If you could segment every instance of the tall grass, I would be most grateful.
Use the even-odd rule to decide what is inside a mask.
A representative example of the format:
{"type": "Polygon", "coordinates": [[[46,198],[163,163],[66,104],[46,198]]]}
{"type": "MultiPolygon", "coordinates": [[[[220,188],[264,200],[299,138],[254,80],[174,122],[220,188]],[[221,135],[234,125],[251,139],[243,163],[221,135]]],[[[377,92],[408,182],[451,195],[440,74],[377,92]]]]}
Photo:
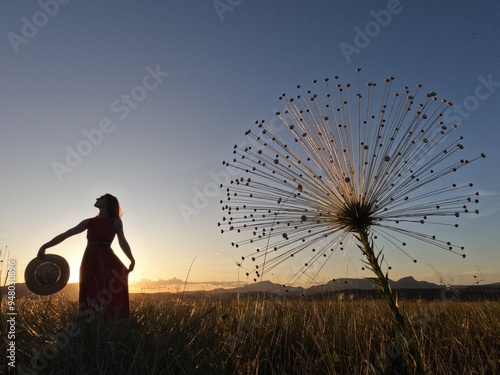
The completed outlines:
{"type": "MultiPolygon", "coordinates": [[[[408,357],[391,320],[387,305],[378,300],[345,301],[330,299],[319,300],[301,299],[285,300],[259,297],[234,299],[217,296],[166,295],[160,296],[145,295],[134,298],[131,303],[132,320],[107,323],[97,318],[86,321],[76,321],[76,302],[66,300],[18,299],[19,322],[16,339],[18,368],[27,373],[52,374],[300,374],[410,374],[414,370],[406,362],[408,357]],[[27,371],[36,352],[46,363],[38,363],[37,372],[27,371]],[[72,334],[64,336],[65,331],[72,334]]],[[[408,324],[427,369],[431,374],[500,374],[500,302],[428,302],[406,301],[401,304],[401,308],[408,318],[408,324]]],[[[2,317],[2,337],[5,337],[5,317],[2,317]]]]}

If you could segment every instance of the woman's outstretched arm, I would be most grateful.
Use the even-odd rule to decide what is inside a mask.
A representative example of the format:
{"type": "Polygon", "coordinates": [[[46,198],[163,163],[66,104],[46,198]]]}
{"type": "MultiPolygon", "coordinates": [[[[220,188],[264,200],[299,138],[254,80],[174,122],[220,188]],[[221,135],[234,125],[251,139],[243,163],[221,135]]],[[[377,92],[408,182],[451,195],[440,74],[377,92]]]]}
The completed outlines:
{"type": "Polygon", "coordinates": [[[131,249],[125,237],[123,229],[123,224],[120,218],[116,218],[115,221],[114,225],[114,229],[118,238],[119,244],[121,248],[125,254],[129,259],[131,263],[128,269],[129,272],[132,272],[135,266],[135,260],[132,254],[131,249]]]}
{"type": "Polygon", "coordinates": [[[37,256],[42,257],[45,253],[46,249],[54,246],[62,242],[66,239],[72,236],[80,233],[86,230],[89,219],[85,219],[77,225],[70,229],[65,232],[58,235],[48,242],[41,246],[38,252],[37,256]]]}

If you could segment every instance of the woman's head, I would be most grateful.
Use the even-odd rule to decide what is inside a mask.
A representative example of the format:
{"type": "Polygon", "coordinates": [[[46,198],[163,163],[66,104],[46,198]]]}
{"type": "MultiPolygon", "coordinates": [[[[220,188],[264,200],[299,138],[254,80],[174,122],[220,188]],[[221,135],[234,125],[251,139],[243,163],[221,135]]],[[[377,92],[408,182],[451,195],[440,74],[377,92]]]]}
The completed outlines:
{"type": "Polygon", "coordinates": [[[96,207],[102,210],[105,210],[109,216],[114,217],[121,217],[122,213],[119,203],[118,199],[114,196],[108,193],[96,199],[95,207],[96,207]]]}

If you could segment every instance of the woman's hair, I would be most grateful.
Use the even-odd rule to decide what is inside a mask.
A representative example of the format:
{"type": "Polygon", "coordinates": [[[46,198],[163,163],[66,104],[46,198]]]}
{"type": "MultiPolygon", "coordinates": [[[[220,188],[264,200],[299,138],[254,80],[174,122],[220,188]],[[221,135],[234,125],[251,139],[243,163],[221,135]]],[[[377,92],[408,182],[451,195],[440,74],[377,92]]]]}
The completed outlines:
{"type": "Polygon", "coordinates": [[[114,196],[108,193],[109,194],[105,194],[105,198],[107,203],[107,211],[109,216],[114,217],[121,217],[122,215],[122,210],[119,204],[119,203],[118,199],[114,196]]]}

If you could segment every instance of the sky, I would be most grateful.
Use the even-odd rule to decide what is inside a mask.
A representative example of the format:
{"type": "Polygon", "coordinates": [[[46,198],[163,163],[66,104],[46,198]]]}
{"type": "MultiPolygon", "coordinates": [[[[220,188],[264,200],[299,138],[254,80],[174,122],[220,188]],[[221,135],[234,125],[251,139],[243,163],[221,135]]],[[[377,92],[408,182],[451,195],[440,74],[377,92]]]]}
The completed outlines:
{"type": "MultiPolygon", "coordinates": [[[[398,87],[420,84],[457,105],[453,113],[471,157],[484,152],[488,157],[463,170],[463,179],[474,183],[481,195],[480,214],[465,220],[453,236],[466,247],[466,260],[437,249],[414,248],[421,261],[416,264],[396,251],[385,253],[392,266],[390,278],[395,279],[411,275],[420,280],[461,284],[500,282],[500,248],[493,235],[500,226],[499,186],[500,94],[500,4],[495,1],[317,1],[281,0],[151,1],[111,0],[106,2],[66,0],[42,0],[30,2],[3,1],[0,5],[0,90],[1,121],[0,248],[17,261],[17,282],[23,282],[24,269],[43,243],[97,213],[93,206],[95,199],[106,192],[117,196],[124,210],[124,229],[137,263],[130,280],[187,280],[207,288],[232,282],[246,283],[245,269],[236,265],[243,253],[231,246],[232,237],[220,233],[222,191],[216,187],[229,176],[221,161],[231,158],[233,145],[246,141],[244,133],[257,120],[270,120],[280,107],[278,96],[300,84],[337,75],[348,81],[355,79],[355,68],[362,68],[361,77],[367,82],[381,82],[392,75],[398,87]]],[[[361,256],[355,248],[346,257],[333,260],[316,282],[342,277],[369,277],[361,269],[361,256]]],[[[65,256],[71,267],[71,282],[78,282],[79,265],[87,241],[82,233],[47,251],[65,256]]],[[[268,275],[270,281],[283,283],[296,266],[291,260],[284,268],[268,275]]],[[[127,266],[126,258],[115,242],[114,249],[127,266]]]]}

